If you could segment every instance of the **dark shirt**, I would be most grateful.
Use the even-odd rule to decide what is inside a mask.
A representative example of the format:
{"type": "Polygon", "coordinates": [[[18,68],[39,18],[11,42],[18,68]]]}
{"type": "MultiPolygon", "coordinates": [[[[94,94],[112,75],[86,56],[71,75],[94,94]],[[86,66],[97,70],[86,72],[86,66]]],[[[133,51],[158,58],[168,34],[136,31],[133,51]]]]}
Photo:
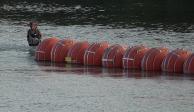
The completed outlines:
{"type": "Polygon", "coordinates": [[[37,46],[41,41],[41,34],[39,30],[37,29],[34,31],[33,31],[30,29],[28,30],[27,39],[29,46],[37,46]]]}

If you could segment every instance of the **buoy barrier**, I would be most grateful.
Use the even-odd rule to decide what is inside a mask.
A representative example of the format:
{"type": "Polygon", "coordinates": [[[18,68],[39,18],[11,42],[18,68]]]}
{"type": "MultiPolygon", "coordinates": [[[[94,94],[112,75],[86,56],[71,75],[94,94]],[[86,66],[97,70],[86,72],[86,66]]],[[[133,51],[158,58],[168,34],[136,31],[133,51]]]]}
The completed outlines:
{"type": "Polygon", "coordinates": [[[183,72],[187,74],[194,74],[194,53],[190,55],[185,61],[183,67],[183,72]]]}
{"type": "Polygon", "coordinates": [[[124,53],[126,49],[126,48],[118,44],[114,44],[116,45],[113,45],[106,49],[102,57],[102,66],[105,67],[112,68],[119,67],[117,68],[122,68],[122,58],[124,53]]]}
{"type": "Polygon", "coordinates": [[[167,55],[164,59],[162,65],[162,71],[167,72],[182,73],[183,71],[183,65],[185,61],[191,54],[192,53],[188,51],[183,49],[177,49],[173,51],[168,54],[167,55]]]}
{"type": "Polygon", "coordinates": [[[40,61],[51,61],[51,50],[54,45],[59,41],[59,38],[53,37],[52,38],[48,38],[43,40],[37,47],[35,53],[35,60],[40,61]]]}
{"type": "Polygon", "coordinates": [[[142,70],[155,71],[161,71],[161,65],[163,61],[163,60],[168,53],[168,49],[163,47],[159,47],[157,48],[152,48],[146,52],[142,60],[141,64],[141,68],[142,70]]]}
{"type": "Polygon", "coordinates": [[[126,51],[126,47],[116,44],[109,47],[109,46],[108,42],[106,42],[94,43],[90,44],[86,41],[80,42],[76,42],[75,40],[69,39],[64,39],[60,40],[59,38],[53,37],[52,38],[48,38],[43,40],[36,48],[35,55],[35,60],[39,61],[43,61],[62,62],[75,63],[87,65],[91,65],[107,67],[112,68],[118,68],[122,67],[126,69],[126,70],[133,69],[139,69],[151,71],[159,71],[161,70],[165,72],[186,73],[190,74],[194,74],[194,52],[192,55],[190,51],[189,51],[182,49],[178,49],[174,50],[169,53],[169,52],[168,48],[161,47],[153,48],[150,49],[142,45],[140,45],[129,47],[126,51]]]}
{"type": "Polygon", "coordinates": [[[122,62],[123,60],[123,68],[128,69],[139,69],[140,71],[141,67],[141,62],[143,58],[143,57],[145,54],[149,49],[150,48],[143,46],[145,45],[138,45],[136,46],[135,46],[127,48],[127,49],[124,54],[123,57],[122,62]]]}
{"type": "Polygon", "coordinates": [[[88,41],[84,41],[82,42],[78,42],[72,46],[69,50],[67,54],[67,58],[66,56],[65,60],[67,63],[72,63],[83,64],[84,60],[84,54],[86,50],[89,46],[89,45],[88,41]]]}
{"type": "Polygon", "coordinates": [[[102,56],[106,48],[108,48],[109,45],[108,42],[102,42],[98,43],[92,43],[86,50],[84,54],[84,65],[93,65],[100,66],[102,65],[102,61],[100,60],[102,60],[102,56]]]}
{"type": "Polygon", "coordinates": [[[75,43],[75,40],[69,39],[63,39],[59,41],[53,46],[53,47],[51,51],[51,61],[54,62],[65,62],[65,57],[66,57],[69,50],[75,43]]]}

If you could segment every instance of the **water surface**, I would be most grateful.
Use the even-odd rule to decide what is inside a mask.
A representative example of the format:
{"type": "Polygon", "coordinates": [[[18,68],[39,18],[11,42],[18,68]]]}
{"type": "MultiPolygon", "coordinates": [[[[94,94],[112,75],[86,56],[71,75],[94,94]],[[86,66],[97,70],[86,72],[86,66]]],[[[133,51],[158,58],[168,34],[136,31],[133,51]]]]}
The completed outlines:
{"type": "Polygon", "coordinates": [[[34,50],[28,47],[26,39],[26,33],[29,27],[27,25],[30,20],[37,20],[39,23],[39,28],[43,34],[43,38],[55,36],[61,38],[65,38],[70,37],[79,40],[87,40],[90,42],[103,41],[107,41],[111,44],[116,43],[129,46],[143,44],[149,47],[154,47],[163,46],[167,47],[171,50],[178,48],[183,48],[194,52],[193,27],[194,23],[193,19],[194,15],[193,2],[190,0],[186,1],[180,0],[160,0],[156,1],[152,0],[143,1],[127,0],[111,0],[101,1],[77,0],[66,1],[60,0],[52,1],[44,0],[40,1],[36,0],[31,1],[19,0],[0,1],[0,93],[0,111],[5,112],[13,111],[16,112],[62,112],[66,111],[79,112],[93,111],[100,112],[148,112],[152,111],[163,112],[194,112],[194,84],[192,75],[184,74],[174,74],[170,73],[133,71],[120,69],[108,69],[99,67],[64,64],[58,64],[47,62],[36,62],[34,59],[34,50]]]}

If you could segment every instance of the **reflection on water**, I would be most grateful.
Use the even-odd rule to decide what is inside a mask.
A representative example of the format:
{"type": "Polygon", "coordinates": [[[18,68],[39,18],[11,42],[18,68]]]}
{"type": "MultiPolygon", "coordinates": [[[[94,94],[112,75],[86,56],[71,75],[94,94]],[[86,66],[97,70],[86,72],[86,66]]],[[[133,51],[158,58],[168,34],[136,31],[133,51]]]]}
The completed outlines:
{"type": "Polygon", "coordinates": [[[39,66],[41,71],[50,72],[61,72],[65,74],[69,74],[84,75],[88,75],[98,77],[106,77],[123,78],[130,78],[143,79],[147,78],[161,79],[178,80],[182,80],[187,79],[194,80],[194,75],[190,74],[184,74],[172,73],[168,73],[157,71],[159,72],[146,71],[132,70],[116,68],[104,68],[96,66],[86,66],[74,64],[56,63],[54,63],[42,61],[43,62],[37,62],[37,63],[39,66]]]}
{"type": "Polygon", "coordinates": [[[29,52],[30,56],[35,56],[36,46],[30,46],[29,48],[29,52]]]}

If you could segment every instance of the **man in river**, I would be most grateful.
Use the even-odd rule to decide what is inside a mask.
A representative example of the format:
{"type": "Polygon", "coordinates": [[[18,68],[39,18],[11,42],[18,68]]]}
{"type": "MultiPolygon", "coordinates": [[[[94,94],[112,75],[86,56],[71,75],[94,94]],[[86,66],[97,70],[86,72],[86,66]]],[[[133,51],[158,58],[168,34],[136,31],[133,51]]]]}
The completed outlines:
{"type": "Polygon", "coordinates": [[[27,35],[27,39],[29,46],[37,46],[41,41],[41,36],[42,38],[41,32],[38,30],[37,25],[39,25],[35,22],[31,22],[29,23],[30,29],[28,31],[27,35]]]}

